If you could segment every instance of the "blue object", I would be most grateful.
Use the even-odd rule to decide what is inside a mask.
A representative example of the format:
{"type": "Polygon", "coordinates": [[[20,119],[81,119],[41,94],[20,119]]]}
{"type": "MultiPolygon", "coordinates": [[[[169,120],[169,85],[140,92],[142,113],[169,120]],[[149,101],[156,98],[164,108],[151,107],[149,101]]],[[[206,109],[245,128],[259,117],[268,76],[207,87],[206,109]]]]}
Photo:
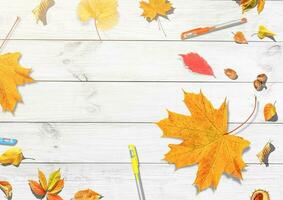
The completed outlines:
{"type": "Polygon", "coordinates": [[[16,139],[4,138],[0,138],[0,145],[2,145],[13,146],[17,144],[17,140],[16,139]]]}

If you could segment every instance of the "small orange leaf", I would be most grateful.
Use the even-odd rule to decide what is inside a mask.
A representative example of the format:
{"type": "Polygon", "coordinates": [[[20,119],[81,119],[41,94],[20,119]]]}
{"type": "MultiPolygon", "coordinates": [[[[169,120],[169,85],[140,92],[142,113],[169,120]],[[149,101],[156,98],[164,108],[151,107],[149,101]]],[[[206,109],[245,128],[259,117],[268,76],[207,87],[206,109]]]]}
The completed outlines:
{"type": "Polygon", "coordinates": [[[85,189],[87,190],[82,190],[75,193],[74,198],[74,200],[98,200],[102,198],[102,196],[96,192],[90,189],[85,189]]]}
{"type": "Polygon", "coordinates": [[[29,180],[29,185],[31,189],[35,196],[39,198],[43,198],[45,196],[46,192],[41,186],[40,184],[35,181],[31,180],[29,180]]]}
{"type": "Polygon", "coordinates": [[[258,14],[260,14],[264,8],[265,4],[265,0],[258,0],[258,3],[257,8],[258,14]]]}
{"type": "Polygon", "coordinates": [[[55,194],[48,193],[47,198],[47,200],[63,200],[59,195],[55,194]]]}
{"type": "Polygon", "coordinates": [[[12,197],[12,186],[9,182],[5,181],[0,181],[0,188],[4,193],[7,199],[11,199],[12,197]]]}
{"type": "Polygon", "coordinates": [[[58,181],[55,186],[51,191],[48,192],[51,194],[56,194],[60,192],[64,187],[64,179],[62,179],[58,181]]]}
{"type": "Polygon", "coordinates": [[[40,170],[38,170],[38,176],[41,187],[46,191],[47,189],[47,180],[45,174],[40,170]]]}
{"type": "Polygon", "coordinates": [[[235,33],[234,36],[234,41],[239,44],[248,44],[248,43],[243,33],[239,31],[235,33]]]}
{"type": "Polygon", "coordinates": [[[278,119],[278,118],[276,110],[275,105],[271,103],[269,103],[265,105],[264,108],[264,115],[265,121],[277,121],[278,119]]]}

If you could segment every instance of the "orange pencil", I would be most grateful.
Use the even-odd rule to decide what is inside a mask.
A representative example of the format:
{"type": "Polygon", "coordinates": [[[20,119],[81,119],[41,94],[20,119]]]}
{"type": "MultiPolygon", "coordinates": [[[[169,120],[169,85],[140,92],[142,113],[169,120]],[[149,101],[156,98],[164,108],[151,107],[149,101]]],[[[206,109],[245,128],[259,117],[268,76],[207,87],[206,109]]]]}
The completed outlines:
{"type": "Polygon", "coordinates": [[[243,24],[247,22],[247,20],[246,18],[242,18],[238,20],[235,20],[220,24],[214,26],[206,27],[197,28],[181,33],[181,39],[183,40],[195,37],[209,33],[220,30],[228,28],[239,25],[243,24]]]}

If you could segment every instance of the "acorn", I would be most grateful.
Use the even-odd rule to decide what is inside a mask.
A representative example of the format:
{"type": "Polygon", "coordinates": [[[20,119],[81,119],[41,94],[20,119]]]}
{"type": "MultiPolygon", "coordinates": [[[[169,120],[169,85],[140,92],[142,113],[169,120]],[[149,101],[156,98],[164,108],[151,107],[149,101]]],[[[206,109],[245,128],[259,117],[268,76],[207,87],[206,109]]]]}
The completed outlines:
{"type": "Polygon", "coordinates": [[[274,104],[271,103],[269,103],[265,105],[264,108],[264,115],[265,121],[270,121],[274,122],[278,120],[278,117],[275,105],[275,102],[274,104]]]}
{"type": "Polygon", "coordinates": [[[257,80],[258,80],[263,83],[265,84],[267,82],[268,76],[267,78],[266,74],[260,74],[257,76],[257,80]]]}
{"type": "Polygon", "coordinates": [[[259,190],[254,191],[251,197],[251,200],[270,200],[268,192],[261,189],[257,189],[259,190]]]}
{"type": "Polygon", "coordinates": [[[238,77],[237,72],[234,70],[230,68],[226,68],[225,70],[224,68],[224,72],[226,76],[232,80],[236,80],[238,77]]]}
{"type": "Polygon", "coordinates": [[[268,77],[267,78],[266,74],[260,74],[256,77],[258,78],[254,81],[254,86],[257,91],[262,91],[264,87],[266,89],[267,89],[266,84],[268,77]]]}
{"type": "Polygon", "coordinates": [[[265,89],[265,85],[261,82],[262,81],[256,80],[252,83],[254,84],[254,88],[258,91],[262,91],[263,89],[264,87],[265,89]]]}

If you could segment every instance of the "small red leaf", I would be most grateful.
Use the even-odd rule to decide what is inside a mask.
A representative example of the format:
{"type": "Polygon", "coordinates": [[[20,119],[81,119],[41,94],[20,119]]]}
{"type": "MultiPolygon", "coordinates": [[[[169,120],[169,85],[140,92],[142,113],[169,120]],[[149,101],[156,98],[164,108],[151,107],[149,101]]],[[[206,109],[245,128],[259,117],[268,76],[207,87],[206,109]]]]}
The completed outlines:
{"type": "Polygon", "coordinates": [[[29,180],[29,185],[33,193],[37,198],[41,198],[45,196],[46,192],[41,186],[40,184],[35,181],[31,180],[29,180]]]}
{"type": "Polygon", "coordinates": [[[184,54],[180,54],[180,55],[183,59],[184,63],[188,68],[189,69],[194,72],[205,75],[210,75],[214,76],[214,73],[211,67],[204,58],[203,58],[196,53],[189,53],[185,55],[184,54]]]}

